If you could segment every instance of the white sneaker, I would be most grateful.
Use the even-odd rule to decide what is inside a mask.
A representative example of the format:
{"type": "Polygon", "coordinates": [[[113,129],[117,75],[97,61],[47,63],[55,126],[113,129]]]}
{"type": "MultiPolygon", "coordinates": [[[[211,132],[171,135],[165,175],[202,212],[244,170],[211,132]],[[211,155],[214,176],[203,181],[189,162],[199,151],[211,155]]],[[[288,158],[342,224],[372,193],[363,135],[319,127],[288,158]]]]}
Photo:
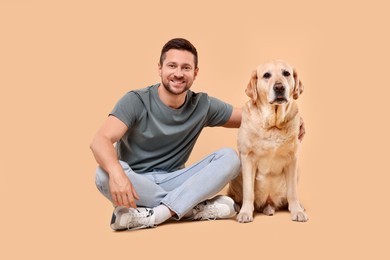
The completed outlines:
{"type": "Polygon", "coordinates": [[[114,230],[123,230],[127,229],[129,230],[133,230],[151,227],[155,227],[155,217],[153,209],[149,208],[128,208],[121,206],[116,207],[113,213],[111,221],[111,228],[114,230]]]}
{"type": "Polygon", "coordinates": [[[194,207],[193,212],[193,220],[208,220],[223,219],[230,218],[236,215],[238,211],[238,206],[233,199],[227,196],[218,195],[213,198],[205,201],[201,203],[194,207]]]}

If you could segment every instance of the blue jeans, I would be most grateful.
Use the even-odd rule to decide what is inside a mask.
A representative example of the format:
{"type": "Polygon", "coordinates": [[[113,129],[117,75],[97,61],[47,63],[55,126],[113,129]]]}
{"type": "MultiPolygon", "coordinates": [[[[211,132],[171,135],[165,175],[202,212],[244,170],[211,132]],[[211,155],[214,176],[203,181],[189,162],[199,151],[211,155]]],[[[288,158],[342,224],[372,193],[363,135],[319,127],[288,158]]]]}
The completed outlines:
{"type": "MultiPolygon", "coordinates": [[[[239,174],[240,168],[240,161],[236,152],[232,149],[228,148],[224,148],[213,153],[202,160],[188,167],[172,172],[156,171],[139,174],[134,172],[127,163],[120,161],[125,173],[132,183],[141,200],[136,201],[137,206],[146,207],[155,207],[161,204],[165,205],[177,214],[178,219],[182,218],[186,213],[199,203],[209,198],[217,193],[234,178],[239,174]]],[[[102,168],[98,167],[96,173],[96,185],[101,193],[112,202],[111,194],[109,190],[109,176],[102,168]]]]}

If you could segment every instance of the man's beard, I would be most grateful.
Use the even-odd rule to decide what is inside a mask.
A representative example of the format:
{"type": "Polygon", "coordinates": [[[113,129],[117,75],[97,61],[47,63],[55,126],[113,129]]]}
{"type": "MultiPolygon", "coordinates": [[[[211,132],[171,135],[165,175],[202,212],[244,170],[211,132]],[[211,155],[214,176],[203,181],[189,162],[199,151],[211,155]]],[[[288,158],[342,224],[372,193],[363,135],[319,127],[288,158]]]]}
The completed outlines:
{"type": "Polygon", "coordinates": [[[185,88],[183,88],[178,91],[174,91],[178,89],[176,88],[174,88],[170,86],[169,81],[167,82],[169,83],[162,82],[163,87],[170,93],[174,95],[180,95],[187,91],[188,90],[189,90],[191,85],[187,84],[183,87],[185,88]]]}

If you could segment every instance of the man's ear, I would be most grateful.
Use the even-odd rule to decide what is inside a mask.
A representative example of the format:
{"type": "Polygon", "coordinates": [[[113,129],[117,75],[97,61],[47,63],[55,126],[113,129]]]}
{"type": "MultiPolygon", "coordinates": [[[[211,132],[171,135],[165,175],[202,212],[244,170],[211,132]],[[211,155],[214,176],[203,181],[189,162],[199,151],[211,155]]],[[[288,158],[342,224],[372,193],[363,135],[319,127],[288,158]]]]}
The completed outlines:
{"type": "Polygon", "coordinates": [[[158,66],[158,71],[160,78],[162,75],[162,66],[159,61],[158,66]]]}
{"type": "Polygon", "coordinates": [[[199,67],[197,67],[196,69],[195,67],[194,74],[194,80],[195,80],[199,72],[199,67]]]}
{"type": "Polygon", "coordinates": [[[246,95],[251,98],[252,102],[255,103],[257,99],[257,70],[254,70],[252,73],[251,78],[249,82],[245,91],[246,95]]]}
{"type": "Polygon", "coordinates": [[[295,83],[293,91],[293,97],[294,99],[298,99],[299,95],[301,95],[303,93],[304,87],[298,76],[298,74],[294,68],[293,73],[293,75],[295,83]]]}

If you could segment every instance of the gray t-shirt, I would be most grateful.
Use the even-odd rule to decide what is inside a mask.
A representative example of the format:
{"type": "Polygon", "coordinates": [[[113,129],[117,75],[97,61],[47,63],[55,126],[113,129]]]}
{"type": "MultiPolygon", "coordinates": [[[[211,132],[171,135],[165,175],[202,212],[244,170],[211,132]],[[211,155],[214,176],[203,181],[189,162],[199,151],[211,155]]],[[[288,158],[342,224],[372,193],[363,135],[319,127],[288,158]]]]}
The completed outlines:
{"type": "Polygon", "coordinates": [[[196,93],[188,91],[185,103],[178,109],[174,109],[167,106],[161,101],[158,95],[158,84],[152,86],[142,89],[128,92],[119,100],[110,115],[115,116],[127,125],[129,129],[116,145],[119,159],[128,163],[134,172],[141,173],[150,172],[154,170],[173,171],[183,168],[185,163],[188,159],[198,137],[205,126],[220,126],[226,123],[232,114],[232,106],[215,98],[209,96],[205,93],[196,93]]]}

